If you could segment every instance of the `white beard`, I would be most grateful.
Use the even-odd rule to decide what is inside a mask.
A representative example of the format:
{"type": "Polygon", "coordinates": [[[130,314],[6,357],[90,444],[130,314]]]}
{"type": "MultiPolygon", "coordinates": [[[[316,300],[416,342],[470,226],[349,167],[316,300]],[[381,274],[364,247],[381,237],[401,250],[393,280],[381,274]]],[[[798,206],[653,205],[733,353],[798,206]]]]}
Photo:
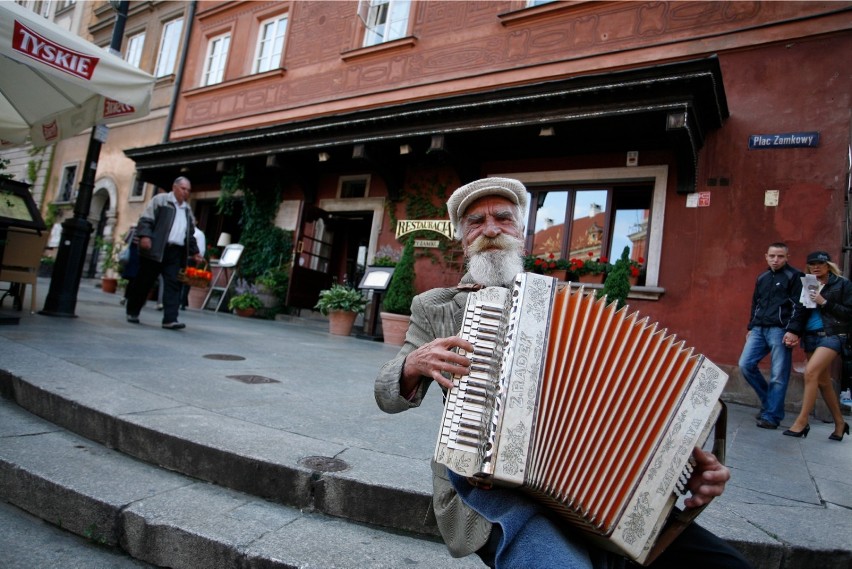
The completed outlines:
{"type": "Polygon", "coordinates": [[[487,286],[502,286],[511,284],[518,273],[523,272],[523,260],[521,255],[523,244],[521,240],[501,235],[498,242],[502,249],[491,249],[480,251],[483,247],[482,236],[471,245],[471,255],[467,263],[469,271],[475,282],[487,286]]]}

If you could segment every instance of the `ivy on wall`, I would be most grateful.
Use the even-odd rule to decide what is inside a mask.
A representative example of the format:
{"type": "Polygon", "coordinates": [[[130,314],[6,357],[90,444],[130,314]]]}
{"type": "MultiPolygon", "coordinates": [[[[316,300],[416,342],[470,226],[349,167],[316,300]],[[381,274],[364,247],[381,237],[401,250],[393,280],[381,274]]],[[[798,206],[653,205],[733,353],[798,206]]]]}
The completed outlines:
{"type": "Polygon", "coordinates": [[[219,214],[233,213],[234,202],[242,198],[243,208],[240,223],[242,229],[240,243],[245,247],[240,263],[240,273],[243,278],[252,282],[271,270],[275,270],[289,262],[293,245],[293,233],[275,225],[275,217],[282,201],[283,191],[279,184],[270,189],[256,190],[248,187],[245,176],[245,167],[241,164],[237,164],[224,175],[220,183],[220,195],[217,201],[219,214]]]}
{"type": "MultiPolygon", "coordinates": [[[[405,219],[448,219],[446,204],[453,187],[436,173],[431,173],[421,177],[417,177],[403,188],[400,195],[405,207],[405,219]]],[[[440,235],[438,239],[439,246],[437,255],[430,250],[416,252],[416,257],[429,257],[434,265],[441,262],[449,268],[458,262],[463,253],[458,243],[440,235]]],[[[391,230],[395,232],[398,220],[396,213],[396,203],[389,202],[387,206],[388,215],[391,223],[391,230]]],[[[435,232],[421,230],[410,234],[411,239],[435,239],[435,232]]]]}

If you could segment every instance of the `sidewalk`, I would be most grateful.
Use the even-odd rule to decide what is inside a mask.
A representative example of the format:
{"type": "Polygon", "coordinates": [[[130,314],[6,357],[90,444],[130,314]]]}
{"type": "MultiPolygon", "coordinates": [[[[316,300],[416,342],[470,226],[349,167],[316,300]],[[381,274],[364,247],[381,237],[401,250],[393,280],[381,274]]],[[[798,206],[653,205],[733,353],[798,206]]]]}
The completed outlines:
{"type": "MultiPolygon", "coordinates": [[[[19,326],[0,326],[0,394],[57,426],[156,466],[264,500],[321,517],[311,522],[329,528],[348,521],[401,531],[434,560],[422,566],[473,567],[482,566],[475,559],[452,560],[435,541],[436,530],[423,524],[431,490],[428,461],[433,451],[441,409],[441,399],[433,393],[421,408],[398,415],[383,414],[374,404],[372,386],[378,367],[396,353],[397,348],[353,337],[330,336],[324,326],[237,318],[233,315],[189,310],[181,313],[185,331],[161,330],[161,314],[150,305],[141,313],[141,325],[126,324],[118,296],[105,294],[85,279],[80,287],[75,319],[23,314],[19,326]]],[[[831,425],[814,422],[808,439],[794,439],[754,426],[754,408],[730,404],[727,461],[733,476],[725,494],[698,517],[701,524],[737,545],[759,569],[848,568],[852,562],[852,439],[828,441],[831,425]]],[[[0,422],[0,492],[5,501],[25,500],[2,473],[21,470],[22,445],[36,442],[0,422]]],[[[39,285],[40,297],[48,293],[48,281],[39,285]]],[[[246,545],[235,538],[234,551],[246,545]]]]}

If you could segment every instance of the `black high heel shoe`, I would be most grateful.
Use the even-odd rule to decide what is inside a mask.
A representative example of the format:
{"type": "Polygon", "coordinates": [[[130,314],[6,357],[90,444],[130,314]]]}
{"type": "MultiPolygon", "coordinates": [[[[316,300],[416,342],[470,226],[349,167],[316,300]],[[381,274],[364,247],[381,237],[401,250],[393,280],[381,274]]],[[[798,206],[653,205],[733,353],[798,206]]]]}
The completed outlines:
{"type": "Polygon", "coordinates": [[[810,428],[809,423],[800,431],[794,431],[790,429],[786,430],[782,433],[784,435],[799,438],[803,438],[801,437],[807,438],[810,428]]]}
{"type": "Polygon", "coordinates": [[[844,428],[841,434],[839,435],[832,433],[829,437],[830,440],[841,441],[843,440],[844,434],[849,434],[850,432],[850,428],[849,424],[844,422],[844,428]]]}

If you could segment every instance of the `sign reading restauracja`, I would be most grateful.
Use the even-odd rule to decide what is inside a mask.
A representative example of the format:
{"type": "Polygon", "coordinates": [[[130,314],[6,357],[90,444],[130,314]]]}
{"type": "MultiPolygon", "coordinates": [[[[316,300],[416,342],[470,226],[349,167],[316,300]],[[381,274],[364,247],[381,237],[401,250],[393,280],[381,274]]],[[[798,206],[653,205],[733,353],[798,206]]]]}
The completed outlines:
{"type": "Polygon", "coordinates": [[[397,239],[409,233],[420,230],[433,231],[445,236],[449,239],[453,239],[453,229],[450,220],[398,220],[396,226],[396,233],[395,235],[397,239]]]}

